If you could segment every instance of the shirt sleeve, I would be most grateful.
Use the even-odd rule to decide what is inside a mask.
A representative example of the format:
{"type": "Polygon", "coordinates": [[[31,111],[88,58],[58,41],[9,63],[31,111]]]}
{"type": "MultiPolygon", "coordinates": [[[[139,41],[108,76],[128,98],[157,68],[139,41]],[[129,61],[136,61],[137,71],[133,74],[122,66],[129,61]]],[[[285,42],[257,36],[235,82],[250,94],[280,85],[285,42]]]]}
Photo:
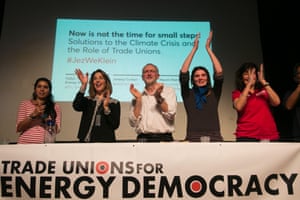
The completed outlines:
{"type": "Polygon", "coordinates": [[[134,112],[134,108],[135,100],[134,98],[131,102],[130,106],[129,115],[129,123],[131,127],[138,127],[139,124],[141,120],[141,116],[135,117],[134,112]]]}
{"type": "Polygon", "coordinates": [[[176,113],[177,109],[177,99],[176,94],[174,89],[170,87],[165,87],[162,93],[162,97],[164,98],[168,105],[168,111],[166,112],[162,112],[163,116],[168,119],[173,121],[175,118],[176,113]]]}

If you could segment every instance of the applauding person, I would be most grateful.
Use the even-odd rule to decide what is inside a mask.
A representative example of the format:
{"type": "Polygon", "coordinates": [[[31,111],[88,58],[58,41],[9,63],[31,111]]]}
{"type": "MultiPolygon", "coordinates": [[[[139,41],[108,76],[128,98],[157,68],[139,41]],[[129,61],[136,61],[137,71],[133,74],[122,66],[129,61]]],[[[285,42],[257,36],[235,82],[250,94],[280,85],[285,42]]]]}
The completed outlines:
{"type": "Polygon", "coordinates": [[[202,136],[209,137],[211,142],[219,142],[224,141],[220,131],[220,126],[218,110],[219,101],[221,96],[223,81],[223,71],[222,66],[218,59],[215,55],[211,48],[211,43],[213,32],[211,31],[206,41],[206,50],[212,61],[214,72],[214,85],[211,83],[209,71],[204,66],[198,66],[194,67],[190,77],[189,72],[191,63],[195,54],[198,49],[200,34],[197,35],[194,41],[194,45],[191,51],[186,58],[181,68],[179,78],[180,79],[181,93],[187,116],[187,129],[186,140],[192,142],[199,142],[202,136]],[[189,87],[189,80],[192,84],[192,88],[189,87]]]}
{"type": "Polygon", "coordinates": [[[24,100],[20,103],[18,111],[17,122],[16,128],[19,135],[17,143],[20,144],[40,144],[45,142],[46,126],[47,120],[53,120],[54,130],[55,134],[59,133],[61,128],[61,110],[59,105],[54,102],[52,93],[52,85],[50,80],[44,77],[41,77],[36,80],[34,84],[34,89],[31,100],[24,100]]]}
{"type": "Polygon", "coordinates": [[[264,73],[263,64],[261,64],[259,69],[255,63],[250,62],[246,62],[241,65],[236,72],[236,81],[235,79],[236,89],[232,93],[233,108],[237,111],[237,125],[235,134],[236,136],[236,141],[240,142],[265,141],[277,141],[279,138],[279,133],[277,129],[273,115],[270,108],[280,105],[280,99],[276,92],[272,88],[270,84],[265,80],[264,73]]]}
{"type": "Polygon", "coordinates": [[[133,96],[133,99],[131,105],[129,120],[130,124],[135,130],[137,134],[137,141],[144,142],[168,142],[173,141],[173,135],[174,129],[175,117],[177,106],[176,94],[174,89],[163,84],[158,82],[157,81],[159,77],[159,72],[157,66],[153,64],[149,63],[144,66],[142,72],[142,78],[145,84],[145,87],[143,92],[138,91],[132,83],[130,86],[130,91],[133,96]]]}
{"type": "Polygon", "coordinates": [[[119,101],[111,97],[112,91],[112,85],[109,77],[103,70],[99,69],[93,72],[89,81],[89,96],[84,96],[87,87],[88,81],[88,73],[84,74],[82,72],[80,69],[76,69],[75,73],[80,81],[81,85],[80,89],[75,98],[73,102],[73,108],[77,111],[82,113],[78,136],[77,136],[80,142],[116,142],[115,130],[119,128],[120,122],[120,113],[121,115],[120,103],[119,101]]]}

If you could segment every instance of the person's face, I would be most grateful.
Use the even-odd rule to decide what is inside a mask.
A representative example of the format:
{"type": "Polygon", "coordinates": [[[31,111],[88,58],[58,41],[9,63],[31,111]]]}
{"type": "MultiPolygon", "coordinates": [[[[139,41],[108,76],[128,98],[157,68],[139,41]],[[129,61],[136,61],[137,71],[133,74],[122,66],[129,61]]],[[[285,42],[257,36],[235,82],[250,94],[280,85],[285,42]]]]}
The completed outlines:
{"type": "Polygon", "coordinates": [[[298,66],[295,73],[294,78],[295,82],[299,84],[300,82],[300,66],[298,66]]]}
{"type": "Polygon", "coordinates": [[[154,66],[150,65],[149,65],[145,67],[144,67],[143,71],[142,78],[146,85],[150,85],[155,83],[159,77],[159,75],[156,68],[154,66]]]}
{"type": "Polygon", "coordinates": [[[48,97],[50,93],[50,91],[48,83],[45,81],[39,81],[36,86],[35,88],[35,92],[37,99],[44,99],[48,97]]]}
{"type": "Polygon", "coordinates": [[[195,86],[200,87],[206,86],[208,82],[208,77],[207,73],[203,70],[201,69],[199,69],[195,71],[193,78],[193,82],[195,86]]]}
{"type": "Polygon", "coordinates": [[[252,68],[247,70],[242,74],[242,78],[245,85],[248,85],[246,84],[250,81],[255,83],[257,79],[256,73],[256,69],[254,68],[252,68]]]}
{"type": "Polygon", "coordinates": [[[96,93],[99,94],[100,94],[105,90],[106,84],[105,78],[103,76],[100,72],[96,72],[93,77],[93,86],[95,90],[96,93]]]}

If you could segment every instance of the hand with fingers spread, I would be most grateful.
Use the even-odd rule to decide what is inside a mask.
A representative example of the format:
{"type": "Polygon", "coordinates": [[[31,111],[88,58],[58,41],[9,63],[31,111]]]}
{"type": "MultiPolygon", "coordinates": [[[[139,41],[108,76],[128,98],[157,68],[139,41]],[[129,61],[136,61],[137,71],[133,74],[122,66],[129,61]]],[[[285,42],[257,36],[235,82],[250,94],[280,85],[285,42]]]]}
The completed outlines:
{"type": "Polygon", "coordinates": [[[254,87],[257,79],[256,76],[256,71],[253,67],[253,69],[249,69],[248,72],[248,78],[249,76],[247,84],[248,85],[251,87],[254,87]]]}
{"type": "Polygon", "coordinates": [[[75,68],[75,73],[80,81],[82,85],[82,89],[83,88],[85,89],[88,83],[88,74],[86,71],[85,75],[81,70],[77,68],[76,70],[75,68]]]}
{"type": "Polygon", "coordinates": [[[134,86],[134,84],[130,84],[130,92],[135,98],[136,99],[140,99],[142,95],[134,86]]]}

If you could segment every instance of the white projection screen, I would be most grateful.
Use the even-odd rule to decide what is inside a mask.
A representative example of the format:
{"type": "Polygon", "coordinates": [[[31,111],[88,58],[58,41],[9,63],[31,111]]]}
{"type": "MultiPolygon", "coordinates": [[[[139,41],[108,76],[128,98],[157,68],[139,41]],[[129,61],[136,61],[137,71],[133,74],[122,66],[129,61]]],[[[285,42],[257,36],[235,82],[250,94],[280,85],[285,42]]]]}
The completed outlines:
{"type": "Polygon", "coordinates": [[[55,40],[53,69],[52,73],[53,89],[55,100],[65,102],[72,101],[80,86],[80,82],[74,72],[76,68],[80,68],[84,72],[92,73],[96,69],[100,68],[107,72],[111,79],[113,87],[113,92],[112,96],[123,102],[129,102],[132,98],[128,87],[132,83],[142,91],[144,84],[141,78],[142,67],[148,63],[152,63],[158,66],[160,74],[159,81],[174,88],[177,93],[177,100],[182,103],[179,87],[179,70],[183,61],[192,48],[196,34],[200,32],[200,45],[192,64],[202,65],[212,71],[212,64],[205,48],[205,43],[210,30],[210,23],[207,21],[168,21],[126,20],[96,20],[74,19],[57,19],[55,40]]]}

